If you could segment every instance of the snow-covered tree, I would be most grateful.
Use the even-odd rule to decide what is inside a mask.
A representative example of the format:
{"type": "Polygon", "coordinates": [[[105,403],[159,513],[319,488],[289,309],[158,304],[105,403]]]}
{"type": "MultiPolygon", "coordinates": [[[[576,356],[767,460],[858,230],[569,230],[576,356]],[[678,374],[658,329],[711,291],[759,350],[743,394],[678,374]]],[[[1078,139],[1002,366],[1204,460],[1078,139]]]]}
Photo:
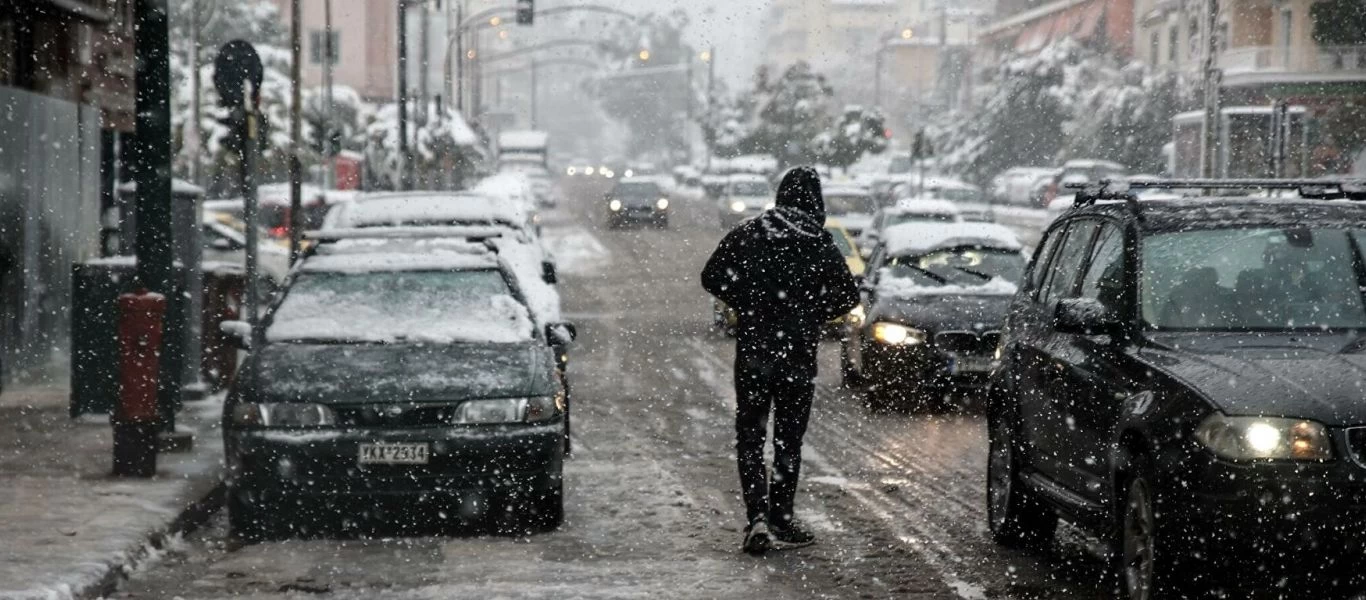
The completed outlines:
{"type": "Polygon", "coordinates": [[[823,76],[813,70],[807,62],[800,61],[788,67],[777,79],[770,79],[763,70],[756,79],[756,88],[753,93],[758,99],[757,126],[751,136],[750,146],[777,157],[781,169],[794,165],[814,163],[819,159],[819,138],[832,124],[831,107],[834,91],[823,76]]]}
{"type": "Polygon", "coordinates": [[[818,136],[816,144],[818,149],[821,162],[831,166],[846,169],[857,162],[866,154],[880,154],[888,148],[888,141],[885,134],[885,119],[880,110],[848,105],[830,130],[818,136]]]}

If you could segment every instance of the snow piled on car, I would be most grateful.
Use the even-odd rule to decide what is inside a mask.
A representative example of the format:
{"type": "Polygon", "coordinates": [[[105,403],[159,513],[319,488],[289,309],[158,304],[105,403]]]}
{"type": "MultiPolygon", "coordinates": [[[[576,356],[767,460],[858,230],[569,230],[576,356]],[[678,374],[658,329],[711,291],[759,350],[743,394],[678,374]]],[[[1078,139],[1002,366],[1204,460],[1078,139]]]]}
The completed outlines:
{"type": "Polygon", "coordinates": [[[527,308],[511,296],[501,295],[491,296],[482,304],[452,306],[426,297],[412,297],[390,304],[384,308],[356,305],[340,307],[334,294],[303,294],[296,292],[290,294],[290,301],[282,304],[266,334],[268,341],[285,342],[292,340],[335,340],[378,343],[409,342],[452,343],[463,342],[486,343],[521,343],[532,339],[532,322],[527,308]]]}
{"type": "Polygon", "coordinates": [[[1019,250],[1023,247],[1018,238],[1009,228],[998,224],[973,222],[947,223],[931,223],[911,222],[887,227],[882,236],[888,253],[893,255],[922,254],[936,249],[966,246],[978,246],[1009,250],[1019,250]]]}
{"type": "Polygon", "coordinates": [[[958,285],[954,284],[938,285],[923,285],[912,279],[892,276],[884,267],[877,282],[877,292],[879,296],[902,298],[910,298],[920,296],[950,296],[957,295],[996,296],[1010,296],[1015,294],[1018,288],[1016,284],[1000,277],[995,277],[978,285],[958,285]]]}

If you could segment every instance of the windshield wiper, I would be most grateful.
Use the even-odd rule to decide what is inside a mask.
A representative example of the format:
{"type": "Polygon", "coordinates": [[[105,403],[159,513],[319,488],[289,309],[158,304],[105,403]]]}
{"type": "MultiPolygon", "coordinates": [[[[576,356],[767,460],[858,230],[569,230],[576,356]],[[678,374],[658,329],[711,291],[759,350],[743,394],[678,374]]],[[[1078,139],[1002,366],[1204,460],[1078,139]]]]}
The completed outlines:
{"type": "Polygon", "coordinates": [[[993,278],[993,276],[989,274],[964,267],[959,267],[955,266],[951,267],[957,270],[980,278],[984,280],[989,280],[993,278]]]}
{"type": "Polygon", "coordinates": [[[949,279],[925,268],[914,265],[906,264],[905,266],[922,274],[930,278],[940,284],[947,284],[949,279]]]}

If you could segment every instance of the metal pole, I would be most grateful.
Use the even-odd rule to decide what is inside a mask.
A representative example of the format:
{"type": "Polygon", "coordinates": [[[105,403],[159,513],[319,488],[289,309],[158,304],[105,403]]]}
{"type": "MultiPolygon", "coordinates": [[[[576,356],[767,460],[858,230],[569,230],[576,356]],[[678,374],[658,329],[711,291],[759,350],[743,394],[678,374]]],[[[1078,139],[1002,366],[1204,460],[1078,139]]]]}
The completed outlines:
{"type": "Polygon", "coordinates": [[[873,104],[874,107],[881,108],[882,92],[883,52],[885,48],[885,41],[884,44],[879,46],[875,53],[874,95],[873,104]]]}
{"type": "Polygon", "coordinates": [[[200,49],[201,26],[200,19],[200,0],[191,0],[191,46],[190,51],[191,83],[191,121],[187,129],[186,142],[189,147],[189,154],[191,158],[190,171],[190,181],[197,186],[202,185],[201,176],[201,94],[200,49]]]}
{"type": "Polygon", "coordinates": [[[399,161],[400,165],[398,187],[400,191],[409,189],[409,166],[410,159],[408,149],[408,122],[407,105],[408,101],[407,78],[407,55],[406,24],[407,0],[399,0],[397,25],[398,31],[398,107],[399,161]]]}
{"type": "Polygon", "coordinates": [[[323,71],[324,87],[324,159],[325,163],[324,174],[324,187],[328,190],[335,189],[335,157],[339,149],[334,146],[333,140],[334,114],[334,97],[333,93],[334,77],[334,63],[333,58],[336,50],[333,46],[332,17],[332,0],[324,0],[324,67],[323,71]]]}
{"type": "Polygon", "coordinates": [[[692,133],[696,126],[694,122],[694,101],[692,85],[693,85],[693,57],[691,53],[687,56],[686,63],[685,88],[685,104],[686,102],[685,114],[684,137],[687,148],[687,160],[690,165],[694,160],[693,150],[694,146],[694,142],[692,133]]]}
{"type": "MultiPolygon", "coordinates": [[[[457,27],[455,31],[455,45],[456,51],[455,70],[455,78],[457,89],[451,91],[455,99],[457,112],[465,118],[465,82],[464,63],[466,59],[464,49],[464,31],[459,26],[464,20],[464,4],[463,0],[456,3],[457,15],[456,19],[457,27]]],[[[448,43],[448,50],[451,45],[448,43]]]]}
{"type": "MultiPolygon", "coordinates": [[[[244,138],[240,164],[244,209],[243,217],[246,225],[245,259],[246,267],[246,317],[251,329],[249,347],[255,350],[260,348],[264,335],[258,319],[260,303],[258,256],[259,237],[256,233],[259,220],[257,187],[254,177],[259,149],[257,113],[252,99],[254,95],[253,83],[247,82],[244,88],[244,100],[243,105],[246,134],[244,138]]],[[[258,371],[252,369],[252,389],[259,389],[258,371]]]]}
{"type": "Polygon", "coordinates": [[[537,107],[538,81],[537,77],[538,69],[538,64],[536,58],[532,57],[531,61],[530,78],[530,126],[533,130],[537,129],[537,107]]]}
{"type": "MultiPolygon", "coordinates": [[[[291,0],[291,70],[291,96],[290,129],[291,149],[289,159],[290,196],[289,235],[290,264],[295,263],[299,259],[302,228],[302,215],[301,162],[299,156],[301,141],[301,15],[300,0],[291,0]]],[[[252,237],[253,229],[248,229],[248,238],[252,237]]]]}
{"type": "MultiPolygon", "coordinates": [[[[707,118],[709,126],[714,126],[714,93],[715,65],[717,58],[714,46],[708,48],[708,73],[707,96],[707,118]]],[[[712,150],[710,145],[707,145],[706,164],[706,169],[710,170],[712,159],[712,150]]]]}
{"type": "Polygon", "coordinates": [[[425,126],[429,120],[429,100],[430,96],[429,81],[429,47],[430,11],[425,4],[421,6],[419,25],[420,42],[418,82],[419,88],[418,95],[419,99],[416,111],[418,123],[425,126]]]}
{"type": "Polygon", "coordinates": [[[1221,77],[1222,73],[1218,66],[1217,57],[1218,49],[1216,35],[1218,24],[1219,0],[1206,0],[1206,42],[1204,61],[1205,84],[1204,97],[1204,110],[1202,138],[1201,178],[1213,178],[1218,162],[1217,156],[1220,152],[1219,141],[1221,77]]]}

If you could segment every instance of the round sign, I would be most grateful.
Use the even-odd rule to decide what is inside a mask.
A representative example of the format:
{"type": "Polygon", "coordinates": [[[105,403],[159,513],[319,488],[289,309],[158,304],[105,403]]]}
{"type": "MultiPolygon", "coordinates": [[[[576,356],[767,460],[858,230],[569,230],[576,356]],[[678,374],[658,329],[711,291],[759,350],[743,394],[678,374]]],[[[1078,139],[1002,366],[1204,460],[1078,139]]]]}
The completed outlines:
{"type": "Polygon", "coordinates": [[[263,79],[263,67],[258,53],[250,43],[242,40],[233,40],[222,46],[214,61],[213,82],[223,106],[229,108],[242,106],[244,99],[244,87],[247,82],[251,82],[252,96],[251,101],[253,108],[259,104],[260,90],[263,79]]]}

